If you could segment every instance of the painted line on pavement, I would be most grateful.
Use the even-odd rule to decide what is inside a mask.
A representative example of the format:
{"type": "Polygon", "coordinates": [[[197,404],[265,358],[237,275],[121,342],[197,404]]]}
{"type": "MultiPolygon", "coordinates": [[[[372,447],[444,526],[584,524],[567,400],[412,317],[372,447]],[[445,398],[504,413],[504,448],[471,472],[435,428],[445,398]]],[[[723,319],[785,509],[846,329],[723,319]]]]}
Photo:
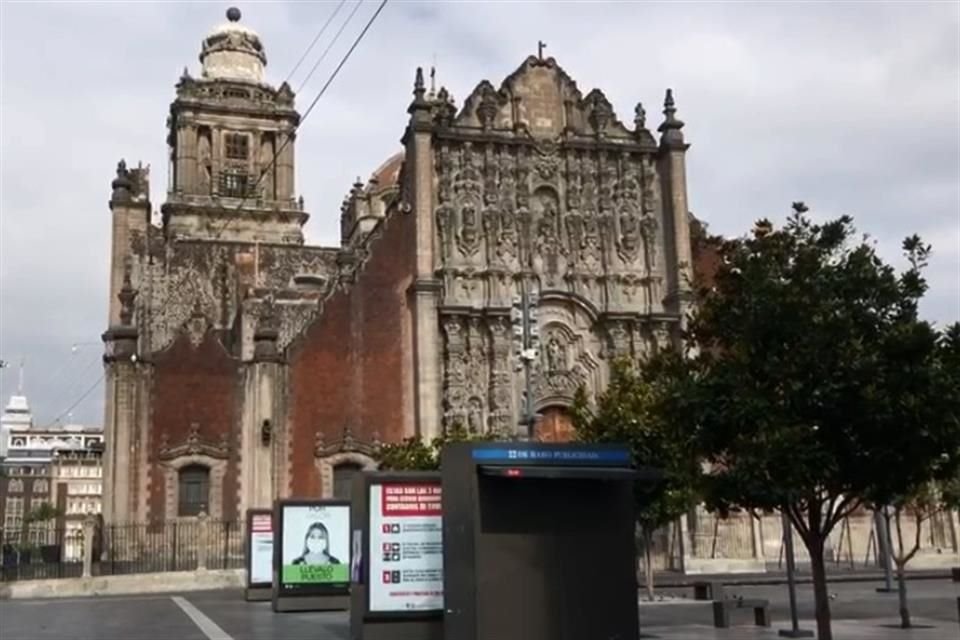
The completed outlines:
{"type": "Polygon", "coordinates": [[[234,639],[221,628],[212,620],[186,599],[180,596],[172,596],[171,598],[210,640],[232,640],[234,639]]]}
{"type": "Polygon", "coordinates": [[[4,600],[3,603],[20,606],[40,606],[82,603],[88,605],[115,602],[136,602],[162,600],[168,599],[168,596],[95,596],[69,598],[52,597],[42,599],[38,598],[34,599],[14,599],[4,600]]]}

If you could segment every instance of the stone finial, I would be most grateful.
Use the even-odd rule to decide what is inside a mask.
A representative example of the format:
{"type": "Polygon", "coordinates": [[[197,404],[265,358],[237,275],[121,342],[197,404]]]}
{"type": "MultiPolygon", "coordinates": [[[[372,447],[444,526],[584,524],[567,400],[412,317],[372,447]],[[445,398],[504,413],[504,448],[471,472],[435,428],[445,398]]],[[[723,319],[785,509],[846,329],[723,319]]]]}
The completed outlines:
{"type": "Polygon", "coordinates": [[[118,298],[121,304],[120,315],[120,321],[122,325],[128,326],[132,325],[134,313],[134,303],[138,293],[132,288],[130,267],[129,263],[125,266],[122,287],[118,293],[118,298]]]}
{"type": "Polygon", "coordinates": [[[660,143],[669,146],[680,146],[684,145],[684,140],[682,130],[684,123],[676,117],[676,108],[672,90],[668,88],[665,96],[663,113],[665,117],[664,122],[658,127],[658,131],[662,134],[660,143]]]}
{"type": "Polygon", "coordinates": [[[121,159],[117,165],[115,178],[110,185],[113,191],[111,200],[118,201],[129,200],[133,185],[125,160],[121,159]]]}
{"type": "Polygon", "coordinates": [[[417,67],[413,92],[414,98],[408,109],[408,113],[413,117],[413,121],[418,124],[429,122],[430,116],[430,102],[426,97],[426,91],[424,79],[424,75],[422,67],[417,67]]]}
{"type": "Polygon", "coordinates": [[[634,122],[636,130],[642,130],[646,128],[646,112],[642,104],[642,102],[638,102],[635,108],[635,113],[634,122]]]}
{"type": "Polygon", "coordinates": [[[236,7],[229,7],[226,12],[226,18],[231,22],[237,22],[241,19],[242,15],[240,10],[236,7]]]}
{"type": "Polygon", "coordinates": [[[415,78],[414,95],[417,100],[423,100],[425,93],[425,87],[424,76],[422,67],[417,67],[415,78]]]}

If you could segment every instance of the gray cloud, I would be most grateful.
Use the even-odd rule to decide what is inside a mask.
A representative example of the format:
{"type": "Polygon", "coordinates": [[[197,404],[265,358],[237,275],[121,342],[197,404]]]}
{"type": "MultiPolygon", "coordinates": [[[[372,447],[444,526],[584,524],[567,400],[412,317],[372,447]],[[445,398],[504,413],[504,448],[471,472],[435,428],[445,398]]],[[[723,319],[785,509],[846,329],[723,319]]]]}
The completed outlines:
{"type": "MultiPolygon", "coordinates": [[[[960,318],[960,7],[951,3],[918,3],[405,3],[394,1],[387,8],[306,123],[298,139],[298,185],[313,216],[306,230],[311,243],[335,244],[340,201],[357,175],[364,177],[400,146],[415,66],[437,64],[439,78],[461,101],[483,77],[497,83],[533,51],[539,38],[584,90],[603,88],[623,120],[630,121],[637,100],[645,102],[650,124],[657,125],[664,88],[675,88],[681,117],[687,122],[689,192],[692,210],[718,233],[740,235],[761,215],[783,220],[792,200],[805,199],[819,218],[851,213],[861,231],[871,233],[885,258],[900,265],[899,241],[917,231],[935,246],[923,315],[942,323],[960,318]]],[[[226,5],[201,3],[1,3],[0,18],[0,358],[28,360],[27,389],[40,421],[50,421],[77,399],[100,374],[96,346],[70,351],[72,342],[96,342],[106,322],[110,181],[118,158],[151,165],[153,203],[159,209],[166,187],[165,120],[175,81],[185,65],[196,71],[200,40],[222,17],[226,5]]],[[[244,22],[258,31],[266,44],[271,81],[283,80],[334,6],[330,3],[242,3],[244,22]]],[[[299,97],[304,110],[376,4],[368,2],[299,97]]],[[[101,421],[103,398],[99,389],[74,409],[74,420],[101,421]]],[[[0,396],[5,400],[16,384],[15,370],[2,372],[0,396]]],[[[292,80],[296,87],[313,62],[311,58],[292,80]]]]}

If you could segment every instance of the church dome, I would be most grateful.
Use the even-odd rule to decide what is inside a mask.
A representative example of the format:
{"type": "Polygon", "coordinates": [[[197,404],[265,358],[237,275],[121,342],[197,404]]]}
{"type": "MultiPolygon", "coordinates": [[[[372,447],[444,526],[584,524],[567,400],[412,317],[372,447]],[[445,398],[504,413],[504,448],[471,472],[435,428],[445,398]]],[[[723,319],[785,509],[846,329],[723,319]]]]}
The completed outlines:
{"type": "Polygon", "coordinates": [[[202,77],[209,79],[223,79],[263,83],[264,69],[267,62],[263,46],[258,34],[247,26],[240,24],[241,12],[235,6],[226,11],[227,22],[215,27],[204,39],[199,59],[202,64],[202,77]]]}

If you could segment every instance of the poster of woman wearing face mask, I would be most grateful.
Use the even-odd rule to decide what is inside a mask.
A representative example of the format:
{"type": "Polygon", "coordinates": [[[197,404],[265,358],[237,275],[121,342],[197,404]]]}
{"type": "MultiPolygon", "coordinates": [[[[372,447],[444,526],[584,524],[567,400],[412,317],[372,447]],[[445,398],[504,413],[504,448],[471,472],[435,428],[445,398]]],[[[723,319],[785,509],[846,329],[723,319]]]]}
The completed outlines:
{"type": "Polygon", "coordinates": [[[345,585],[349,583],[350,551],[349,508],[348,504],[299,503],[281,504],[281,581],[286,588],[295,588],[310,585],[345,585]]]}

